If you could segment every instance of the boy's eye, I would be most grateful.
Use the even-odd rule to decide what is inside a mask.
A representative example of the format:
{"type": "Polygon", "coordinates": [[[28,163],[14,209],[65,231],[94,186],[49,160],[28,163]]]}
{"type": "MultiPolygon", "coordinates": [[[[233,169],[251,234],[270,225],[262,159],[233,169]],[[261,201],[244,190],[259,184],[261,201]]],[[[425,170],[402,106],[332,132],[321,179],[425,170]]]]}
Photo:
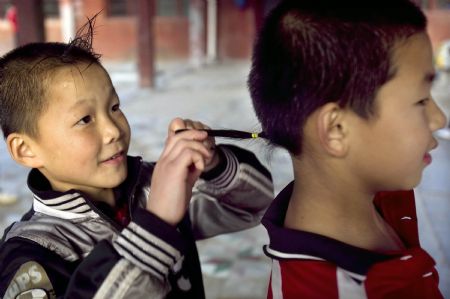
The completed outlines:
{"type": "Polygon", "coordinates": [[[418,105],[425,106],[429,100],[429,98],[424,98],[426,99],[423,99],[417,102],[418,105]]]}
{"type": "Polygon", "coordinates": [[[120,104],[116,104],[112,106],[112,111],[118,111],[120,108],[120,104]]]}
{"type": "Polygon", "coordinates": [[[82,118],[78,121],[78,124],[87,124],[91,122],[92,118],[92,117],[88,115],[82,118]]]}

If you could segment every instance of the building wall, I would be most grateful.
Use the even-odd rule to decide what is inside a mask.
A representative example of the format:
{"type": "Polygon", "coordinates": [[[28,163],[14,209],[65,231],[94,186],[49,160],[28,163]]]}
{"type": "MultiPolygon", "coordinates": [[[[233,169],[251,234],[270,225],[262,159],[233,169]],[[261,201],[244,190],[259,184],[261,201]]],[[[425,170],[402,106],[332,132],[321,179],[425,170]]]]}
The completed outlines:
{"type": "MultiPolygon", "coordinates": [[[[94,47],[97,52],[102,53],[103,59],[126,59],[135,58],[137,54],[136,50],[137,40],[137,18],[134,16],[107,16],[106,13],[101,13],[96,22],[96,34],[94,40],[94,47]]],[[[189,57],[189,41],[188,33],[189,23],[187,17],[164,17],[156,16],[154,20],[155,38],[155,54],[157,59],[176,59],[189,57]]],[[[99,0],[95,1],[83,1],[83,15],[92,16],[106,6],[106,0],[99,0]]],[[[77,19],[77,25],[80,26],[85,19],[77,19]]]]}
{"type": "Polygon", "coordinates": [[[251,57],[253,41],[256,32],[255,27],[256,22],[254,12],[251,5],[248,5],[243,8],[237,7],[232,0],[218,0],[218,51],[219,59],[247,59],[251,57]]]}
{"type": "MultiPolygon", "coordinates": [[[[137,38],[137,21],[135,17],[110,17],[97,20],[99,25],[96,30],[96,34],[94,40],[94,48],[106,59],[126,59],[135,58],[137,54],[136,50],[137,38]]],[[[179,59],[187,58],[189,54],[188,19],[180,17],[155,17],[155,23],[154,27],[155,31],[155,53],[157,59],[179,59]]]]}
{"type": "Polygon", "coordinates": [[[135,57],[136,34],[137,30],[135,25],[136,21],[134,17],[115,17],[111,18],[100,15],[98,20],[96,20],[95,33],[93,44],[95,51],[101,54],[103,59],[115,60],[120,59],[127,59],[135,57]]]}
{"type": "Polygon", "coordinates": [[[13,48],[13,38],[10,27],[8,22],[4,20],[0,20],[0,55],[2,55],[8,51],[13,48]]]}
{"type": "Polygon", "coordinates": [[[170,59],[174,58],[178,59],[180,58],[184,59],[189,57],[189,20],[185,17],[156,17],[155,21],[156,51],[156,57],[162,59],[170,59]]]}
{"type": "MultiPolygon", "coordinates": [[[[250,59],[253,41],[256,30],[255,14],[252,5],[248,5],[242,8],[237,7],[233,0],[218,0],[218,42],[217,47],[219,60],[236,59],[250,59]]],[[[96,25],[96,34],[94,40],[94,47],[96,51],[102,54],[104,59],[119,60],[132,59],[136,58],[137,30],[137,21],[135,17],[109,17],[103,12],[98,18],[96,25]]],[[[187,17],[159,17],[155,17],[155,52],[157,59],[185,59],[189,57],[189,21],[187,17]]],[[[450,9],[431,9],[426,11],[429,22],[428,30],[435,50],[445,40],[450,39],[450,9]]],[[[8,22],[0,18],[0,56],[13,48],[13,37],[8,22]]],[[[99,1],[83,1],[82,12],[78,14],[77,26],[86,21],[85,16],[93,16],[104,7],[104,0],[99,1]]],[[[61,32],[59,19],[53,18],[46,18],[45,23],[46,40],[51,41],[61,41],[61,32]]]]}
{"type": "MultiPolygon", "coordinates": [[[[6,20],[2,19],[0,21],[0,55],[2,55],[14,48],[14,38],[11,29],[10,24],[6,20]]],[[[61,34],[60,23],[59,19],[48,18],[44,21],[46,40],[49,41],[56,42],[61,41],[62,38],[61,34]]]]}
{"type": "Polygon", "coordinates": [[[450,9],[444,9],[440,10],[436,9],[425,11],[428,19],[428,30],[432,44],[434,49],[437,50],[441,43],[446,40],[450,40],[450,9]]]}

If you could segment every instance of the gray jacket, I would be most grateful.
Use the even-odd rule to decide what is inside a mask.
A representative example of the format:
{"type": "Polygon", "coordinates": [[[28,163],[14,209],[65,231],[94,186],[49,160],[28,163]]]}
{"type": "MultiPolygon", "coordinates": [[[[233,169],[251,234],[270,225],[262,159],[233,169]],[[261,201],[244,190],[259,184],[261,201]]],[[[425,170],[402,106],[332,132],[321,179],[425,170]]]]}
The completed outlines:
{"type": "Polygon", "coordinates": [[[270,173],[259,162],[253,154],[238,147],[228,145],[220,147],[223,163],[196,183],[187,215],[176,228],[169,225],[145,209],[154,163],[143,162],[140,158],[129,157],[129,178],[116,190],[118,197],[126,201],[126,209],[130,215],[130,222],[126,225],[121,225],[104,209],[95,205],[86,195],[74,189],[64,193],[51,191],[45,178],[36,170],[30,171],[29,186],[33,193],[33,208],[22,220],[13,224],[5,235],[0,248],[0,296],[7,299],[33,292],[45,292],[48,298],[62,297],[67,298],[205,298],[195,240],[249,228],[258,224],[263,214],[273,198],[273,187],[270,173]]]}

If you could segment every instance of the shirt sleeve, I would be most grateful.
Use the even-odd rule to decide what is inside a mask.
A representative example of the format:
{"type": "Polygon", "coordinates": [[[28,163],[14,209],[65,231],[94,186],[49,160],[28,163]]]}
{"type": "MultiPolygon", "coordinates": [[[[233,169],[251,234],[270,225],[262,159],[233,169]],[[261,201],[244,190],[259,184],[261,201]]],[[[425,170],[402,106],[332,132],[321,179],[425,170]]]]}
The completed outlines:
{"type": "Polygon", "coordinates": [[[264,213],[274,196],[272,177],[269,171],[261,163],[254,154],[244,149],[231,145],[219,145],[217,149],[221,151],[221,162],[217,167],[221,171],[212,170],[201,178],[194,187],[189,212],[190,217],[196,239],[208,238],[219,234],[232,232],[253,227],[259,224],[264,213]]]}

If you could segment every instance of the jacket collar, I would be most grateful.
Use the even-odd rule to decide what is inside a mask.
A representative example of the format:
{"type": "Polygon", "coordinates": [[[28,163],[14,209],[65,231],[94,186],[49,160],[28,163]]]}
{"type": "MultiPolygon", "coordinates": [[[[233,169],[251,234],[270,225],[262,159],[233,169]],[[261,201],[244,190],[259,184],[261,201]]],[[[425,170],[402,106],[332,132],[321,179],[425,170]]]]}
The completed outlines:
{"type": "MultiPolygon", "coordinates": [[[[91,217],[95,218],[100,217],[99,211],[95,206],[91,198],[86,194],[79,190],[73,189],[63,192],[52,190],[49,182],[45,176],[37,169],[32,169],[28,176],[27,184],[33,195],[33,207],[34,211],[65,219],[73,219],[85,217],[91,217]]],[[[135,187],[138,178],[139,170],[143,160],[139,157],[134,157],[128,156],[128,172],[127,179],[121,185],[114,189],[116,200],[129,200],[131,192],[135,187]]]]}
{"type": "Polygon", "coordinates": [[[344,243],[337,240],[313,233],[309,232],[285,228],[284,223],[285,217],[293,187],[293,181],[280,192],[271,205],[263,218],[262,223],[269,233],[270,244],[264,248],[266,255],[278,259],[296,259],[325,260],[333,263],[351,272],[358,274],[365,274],[373,264],[392,258],[392,255],[389,255],[371,251],[344,243]]]}

